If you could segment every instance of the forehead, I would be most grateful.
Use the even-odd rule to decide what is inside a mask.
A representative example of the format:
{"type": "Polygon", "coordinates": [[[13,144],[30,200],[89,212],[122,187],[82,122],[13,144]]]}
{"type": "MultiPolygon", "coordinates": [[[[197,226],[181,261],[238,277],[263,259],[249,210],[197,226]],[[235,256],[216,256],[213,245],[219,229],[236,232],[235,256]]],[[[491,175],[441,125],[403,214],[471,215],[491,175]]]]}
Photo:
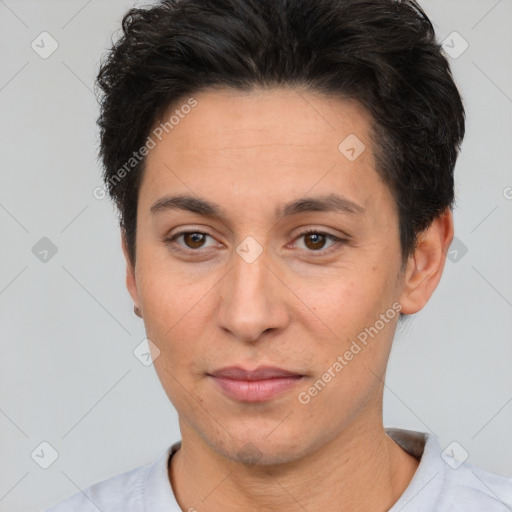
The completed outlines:
{"type": "MultiPolygon", "coordinates": [[[[204,150],[212,149],[217,152],[238,148],[247,148],[252,143],[262,146],[281,145],[280,152],[287,145],[308,145],[312,147],[326,149],[337,156],[339,143],[349,134],[355,134],[362,139],[367,138],[372,116],[356,101],[327,96],[302,89],[277,88],[277,89],[255,89],[247,92],[234,89],[216,89],[204,91],[194,96],[197,104],[188,114],[182,116],[169,132],[162,135],[168,140],[170,146],[179,145],[180,153],[193,152],[199,147],[204,150]],[[172,137],[165,136],[172,133],[172,137]]],[[[163,123],[188,102],[185,98],[171,107],[164,116],[163,123]]]]}
{"type": "Polygon", "coordinates": [[[294,198],[306,195],[309,191],[324,195],[336,191],[364,207],[383,184],[376,172],[370,136],[371,117],[358,103],[296,89],[255,90],[250,92],[227,89],[205,91],[195,95],[196,107],[180,110],[180,102],[170,107],[162,122],[174,115],[172,127],[162,131],[155,148],[148,153],[140,194],[143,205],[148,210],[165,192],[195,194],[211,198],[217,202],[235,202],[239,197],[240,207],[259,204],[263,200],[284,203],[287,195],[294,198]],[[346,149],[355,150],[347,154],[346,149]]]}

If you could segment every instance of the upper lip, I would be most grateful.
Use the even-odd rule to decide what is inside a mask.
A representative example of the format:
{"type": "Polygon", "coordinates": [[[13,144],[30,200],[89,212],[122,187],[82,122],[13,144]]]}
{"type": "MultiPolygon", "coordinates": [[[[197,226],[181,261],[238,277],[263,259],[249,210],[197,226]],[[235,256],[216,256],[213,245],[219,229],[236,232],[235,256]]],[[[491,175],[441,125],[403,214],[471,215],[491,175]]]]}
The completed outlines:
{"type": "Polygon", "coordinates": [[[209,375],[216,377],[226,378],[236,380],[246,380],[250,381],[257,380],[262,380],[283,377],[292,377],[303,376],[300,374],[277,367],[267,366],[262,366],[252,370],[248,370],[238,366],[231,366],[222,368],[211,373],[209,375]]]}

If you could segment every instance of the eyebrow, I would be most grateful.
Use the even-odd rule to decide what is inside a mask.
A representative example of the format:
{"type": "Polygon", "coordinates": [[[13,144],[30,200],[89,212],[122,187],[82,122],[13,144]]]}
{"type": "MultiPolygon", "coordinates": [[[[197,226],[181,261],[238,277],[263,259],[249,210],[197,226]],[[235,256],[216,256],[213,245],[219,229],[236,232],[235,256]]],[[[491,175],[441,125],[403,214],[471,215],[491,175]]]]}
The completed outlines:
{"type": "MultiPolygon", "coordinates": [[[[319,196],[305,197],[294,200],[276,208],[276,217],[280,219],[300,213],[307,212],[334,212],[352,215],[361,214],[365,213],[365,208],[358,204],[339,194],[333,193],[327,195],[319,196]]],[[[228,219],[227,212],[219,205],[203,198],[190,195],[175,195],[173,196],[166,196],[159,199],[150,207],[151,214],[177,209],[191,212],[204,216],[220,219],[227,223],[228,219]]]]}

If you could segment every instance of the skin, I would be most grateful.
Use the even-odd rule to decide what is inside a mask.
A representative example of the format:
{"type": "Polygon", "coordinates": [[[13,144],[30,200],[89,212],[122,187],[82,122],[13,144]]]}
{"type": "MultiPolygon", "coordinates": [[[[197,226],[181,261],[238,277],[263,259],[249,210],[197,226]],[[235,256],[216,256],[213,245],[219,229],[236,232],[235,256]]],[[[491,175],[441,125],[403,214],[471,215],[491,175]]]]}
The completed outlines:
{"type": "Polygon", "coordinates": [[[183,445],[170,461],[169,480],[181,509],[204,511],[387,510],[396,502],[412,478],[419,463],[386,435],[382,421],[383,384],[398,314],[307,404],[299,403],[298,394],[310,388],[349,347],[358,334],[375,323],[396,302],[405,314],[414,314],[426,304],[441,278],[447,249],[453,237],[453,220],[449,208],[420,235],[417,248],[402,268],[396,206],[390,191],[377,173],[369,133],[371,117],[359,104],[301,90],[283,89],[243,92],[226,89],[204,91],[194,96],[199,104],[149,152],[139,194],[135,266],[129,259],[124,235],[122,243],[127,265],[127,287],[144,320],[147,335],[160,352],[153,348],[154,366],[165,391],[178,413],[183,445]],[[268,364],[306,375],[296,387],[269,401],[258,403],[239,402],[224,395],[206,373],[232,364],[251,369],[268,364]],[[306,211],[284,218],[276,217],[276,208],[291,200],[336,192],[365,209],[360,213],[306,211]],[[226,216],[223,220],[175,208],[152,213],[150,207],[163,196],[180,193],[203,198],[223,206],[226,216]],[[352,162],[337,147],[349,134],[356,134],[367,148],[352,162]],[[255,239],[263,252],[250,264],[235,251],[248,235],[255,239]],[[348,240],[340,245],[329,239],[300,235],[310,228],[348,240]],[[207,232],[205,239],[182,236],[171,242],[164,241],[179,231],[207,232]]]}

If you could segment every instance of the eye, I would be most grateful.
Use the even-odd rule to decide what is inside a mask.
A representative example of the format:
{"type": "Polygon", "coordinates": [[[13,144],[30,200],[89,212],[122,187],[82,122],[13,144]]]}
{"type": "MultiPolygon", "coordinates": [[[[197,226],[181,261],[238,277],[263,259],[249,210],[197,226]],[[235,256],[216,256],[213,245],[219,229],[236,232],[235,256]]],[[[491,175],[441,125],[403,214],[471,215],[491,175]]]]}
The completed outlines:
{"type": "Polygon", "coordinates": [[[346,240],[335,236],[331,234],[324,232],[316,230],[309,230],[300,234],[296,239],[304,238],[304,242],[307,250],[310,252],[322,252],[323,254],[331,252],[322,250],[324,248],[326,241],[330,241],[334,243],[328,247],[330,248],[334,246],[340,245],[346,242],[346,240]]]}
{"type": "Polygon", "coordinates": [[[195,250],[200,249],[204,247],[204,243],[207,237],[212,237],[207,233],[199,231],[183,231],[175,234],[169,238],[165,240],[166,243],[173,244],[178,239],[182,237],[185,245],[177,244],[180,248],[187,249],[195,250]]]}

